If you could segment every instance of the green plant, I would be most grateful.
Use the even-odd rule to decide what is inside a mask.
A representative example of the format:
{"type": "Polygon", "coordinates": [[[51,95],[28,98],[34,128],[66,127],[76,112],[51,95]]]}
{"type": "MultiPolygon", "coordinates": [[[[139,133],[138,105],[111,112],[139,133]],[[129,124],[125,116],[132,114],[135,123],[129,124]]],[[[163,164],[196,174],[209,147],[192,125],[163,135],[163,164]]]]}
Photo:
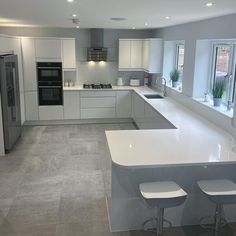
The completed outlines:
{"type": "Polygon", "coordinates": [[[170,76],[170,80],[171,78],[172,82],[177,82],[178,81],[180,76],[180,72],[176,69],[175,68],[172,72],[171,70],[170,76]]]}
{"type": "Polygon", "coordinates": [[[224,94],[225,86],[225,82],[223,81],[215,81],[212,91],[213,98],[222,98],[223,94],[224,94]]]}

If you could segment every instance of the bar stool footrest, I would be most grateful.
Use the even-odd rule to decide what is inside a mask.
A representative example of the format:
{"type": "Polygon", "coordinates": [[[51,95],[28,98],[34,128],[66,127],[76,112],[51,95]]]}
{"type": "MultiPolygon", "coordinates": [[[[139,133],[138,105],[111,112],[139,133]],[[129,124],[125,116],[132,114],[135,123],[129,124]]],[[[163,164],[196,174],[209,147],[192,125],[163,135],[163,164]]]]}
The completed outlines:
{"type": "MultiPolygon", "coordinates": [[[[144,231],[155,232],[156,232],[156,228],[146,228],[146,225],[151,222],[155,222],[155,226],[157,224],[158,220],[158,218],[152,218],[147,220],[143,223],[143,227],[144,231]]],[[[165,219],[162,220],[164,221],[162,222],[167,223],[168,227],[167,225],[167,228],[171,228],[172,227],[172,223],[169,221],[165,219]]]]}
{"type": "MultiPolygon", "coordinates": [[[[210,229],[214,230],[215,228],[215,223],[209,224],[204,224],[203,221],[207,219],[212,219],[214,223],[215,218],[216,217],[211,215],[209,216],[203,216],[203,217],[199,219],[200,224],[199,224],[201,228],[206,229],[210,229]]],[[[222,217],[221,220],[221,224],[220,226],[221,228],[227,225],[228,223],[226,219],[222,217]]]]}

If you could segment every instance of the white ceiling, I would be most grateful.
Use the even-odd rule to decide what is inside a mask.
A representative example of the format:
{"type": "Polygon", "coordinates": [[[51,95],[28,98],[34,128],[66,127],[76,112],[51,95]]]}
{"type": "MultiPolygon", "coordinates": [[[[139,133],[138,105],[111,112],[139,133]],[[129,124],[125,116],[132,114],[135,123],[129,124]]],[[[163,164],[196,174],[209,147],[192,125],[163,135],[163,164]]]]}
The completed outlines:
{"type": "Polygon", "coordinates": [[[76,3],[68,3],[67,0],[0,0],[0,26],[30,26],[53,27],[75,27],[69,19],[73,13],[77,14],[80,21],[80,28],[122,28],[129,29],[133,27],[137,28],[157,28],[162,27],[209,18],[222,15],[236,13],[236,0],[213,0],[214,4],[212,7],[206,7],[205,4],[208,0],[76,0],[76,3]],[[112,17],[124,17],[128,19],[125,21],[117,22],[109,20],[112,17]],[[165,16],[170,16],[169,20],[165,19],[165,16]],[[144,26],[147,21],[148,26],[144,26]]]}

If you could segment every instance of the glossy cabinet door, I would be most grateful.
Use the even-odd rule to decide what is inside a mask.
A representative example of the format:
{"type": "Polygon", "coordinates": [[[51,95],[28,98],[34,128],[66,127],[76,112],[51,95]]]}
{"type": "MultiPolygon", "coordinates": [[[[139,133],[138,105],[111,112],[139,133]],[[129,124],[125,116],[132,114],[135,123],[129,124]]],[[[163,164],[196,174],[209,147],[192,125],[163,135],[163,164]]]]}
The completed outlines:
{"type": "Polygon", "coordinates": [[[35,40],[31,38],[22,38],[21,40],[23,56],[23,60],[24,80],[24,91],[37,91],[37,79],[36,64],[35,45],[35,40]]]}
{"type": "Polygon", "coordinates": [[[133,114],[133,118],[135,122],[138,126],[139,128],[139,124],[144,122],[145,111],[144,107],[145,105],[145,101],[138,95],[134,92],[133,91],[132,98],[132,106],[133,114]]]}
{"type": "Polygon", "coordinates": [[[80,95],[78,91],[64,91],[64,119],[80,119],[80,95]]]}
{"type": "Polygon", "coordinates": [[[25,94],[25,111],[26,121],[34,121],[39,120],[38,100],[38,92],[36,91],[26,91],[25,94]]]}
{"type": "Polygon", "coordinates": [[[150,73],[162,73],[163,67],[163,40],[161,39],[147,39],[143,40],[143,56],[142,61],[144,70],[150,73]]]}
{"type": "Polygon", "coordinates": [[[81,114],[81,119],[91,119],[110,118],[115,118],[116,116],[116,92],[114,91],[82,91],[80,96],[81,114]]]}
{"type": "Polygon", "coordinates": [[[143,50],[143,44],[142,40],[138,40],[134,39],[135,40],[127,39],[123,39],[119,40],[119,70],[122,71],[138,71],[143,70],[142,56],[143,50]]]}
{"type": "Polygon", "coordinates": [[[63,69],[76,69],[76,50],[75,39],[63,39],[62,42],[62,46],[63,64],[63,69]]]}
{"type": "Polygon", "coordinates": [[[117,91],[116,104],[116,117],[119,118],[128,118],[132,117],[132,95],[131,97],[132,92],[130,91],[117,91]]]}
{"type": "Polygon", "coordinates": [[[125,69],[130,69],[131,65],[131,41],[129,40],[119,40],[119,68],[120,70],[125,69]]]}
{"type": "Polygon", "coordinates": [[[49,60],[50,61],[54,60],[55,61],[62,61],[61,42],[61,40],[59,39],[35,39],[35,45],[36,55],[37,61],[49,60]]]}
{"type": "Polygon", "coordinates": [[[39,120],[63,120],[63,106],[39,106],[39,120]]]}
{"type": "Polygon", "coordinates": [[[142,60],[143,52],[142,54],[143,48],[143,41],[141,40],[131,40],[131,68],[142,70],[143,66],[142,64],[142,60]]]}

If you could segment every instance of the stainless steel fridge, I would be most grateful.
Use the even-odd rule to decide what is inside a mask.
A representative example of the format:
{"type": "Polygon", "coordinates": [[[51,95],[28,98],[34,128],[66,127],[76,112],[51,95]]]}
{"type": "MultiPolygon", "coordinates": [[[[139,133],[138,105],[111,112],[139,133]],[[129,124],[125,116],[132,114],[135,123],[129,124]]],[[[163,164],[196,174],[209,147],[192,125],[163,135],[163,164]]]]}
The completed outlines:
{"type": "Polygon", "coordinates": [[[21,134],[21,119],[20,98],[19,83],[17,55],[6,54],[8,55],[0,55],[0,87],[1,97],[2,113],[3,123],[4,141],[5,151],[8,152],[11,150],[21,134]]]}

